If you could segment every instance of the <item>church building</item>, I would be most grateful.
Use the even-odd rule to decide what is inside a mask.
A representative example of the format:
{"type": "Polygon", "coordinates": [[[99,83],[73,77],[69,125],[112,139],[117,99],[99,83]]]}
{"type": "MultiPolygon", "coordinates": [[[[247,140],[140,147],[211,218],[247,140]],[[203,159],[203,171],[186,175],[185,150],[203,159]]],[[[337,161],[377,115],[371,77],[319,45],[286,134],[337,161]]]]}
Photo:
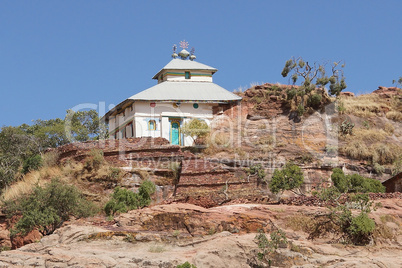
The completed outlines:
{"type": "Polygon", "coordinates": [[[193,139],[181,133],[181,127],[187,122],[194,118],[204,120],[209,126],[215,116],[227,109],[236,105],[241,101],[240,97],[214,83],[212,77],[217,69],[195,61],[194,49],[187,51],[188,43],[184,41],[179,43],[182,49],[177,55],[176,50],[176,44],[173,48],[172,60],[152,77],[159,82],[154,86],[140,92],[123,101],[105,114],[104,119],[109,126],[109,136],[113,139],[121,139],[135,137],[161,137],[165,138],[175,145],[192,146],[193,139]]]}

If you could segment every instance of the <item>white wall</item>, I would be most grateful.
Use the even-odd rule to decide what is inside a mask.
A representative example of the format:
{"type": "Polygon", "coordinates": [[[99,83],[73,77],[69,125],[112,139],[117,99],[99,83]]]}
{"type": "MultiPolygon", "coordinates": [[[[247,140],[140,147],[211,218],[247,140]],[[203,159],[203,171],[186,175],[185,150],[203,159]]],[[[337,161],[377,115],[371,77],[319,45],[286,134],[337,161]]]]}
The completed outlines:
{"type": "MultiPolygon", "coordinates": [[[[117,138],[132,137],[163,137],[170,141],[170,136],[171,118],[181,118],[181,126],[182,126],[193,118],[198,118],[206,121],[209,126],[213,118],[212,108],[212,104],[206,103],[198,103],[198,109],[194,108],[193,103],[182,103],[178,106],[174,107],[173,103],[156,103],[154,108],[150,106],[151,101],[137,101],[131,106],[125,109],[123,113],[109,119],[110,138],[114,139],[114,133],[112,133],[117,127],[128,123],[129,122],[133,122],[133,127],[134,133],[131,133],[132,129],[130,125],[127,126],[117,133],[117,138]],[[156,124],[156,130],[148,130],[148,124],[149,120],[155,120],[156,124]]],[[[190,137],[185,137],[182,140],[182,145],[188,146],[193,144],[193,139],[190,137]]]]}

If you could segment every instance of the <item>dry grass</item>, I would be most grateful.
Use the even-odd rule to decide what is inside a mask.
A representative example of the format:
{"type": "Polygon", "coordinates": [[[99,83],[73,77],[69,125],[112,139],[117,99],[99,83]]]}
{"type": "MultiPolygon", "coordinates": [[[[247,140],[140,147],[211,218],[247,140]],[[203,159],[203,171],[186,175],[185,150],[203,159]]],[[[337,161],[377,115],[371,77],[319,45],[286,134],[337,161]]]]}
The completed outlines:
{"type": "Polygon", "coordinates": [[[369,149],[363,141],[359,140],[353,140],[344,146],[340,148],[340,151],[345,154],[345,155],[354,159],[361,160],[367,160],[371,155],[369,149]]]}
{"type": "Polygon", "coordinates": [[[396,111],[391,111],[386,113],[386,117],[391,120],[398,122],[402,122],[402,112],[396,111]]]}
{"type": "Polygon", "coordinates": [[[57,167],[44,167],[37,171],[33,171],[25,175],[23,178],[4,190],[2,195],[1,200],[5,201],[12,200],[22,195],[30,193],[35,186],[38,185],[42,186],[49,182],[53,178],[60,177],[62,174],[61,170],[57,167]]]}
{"type": "Polygon", "coordinates": [[[314,223],[313,224],[313,219],[310,217],[302,215],[296,215],[288,217],[286,223],[286,227],[291,229],[295,231],[302,231],[307,233],[311,231],[313,227],[314,223]]]}
{"type": "Polygon", "coordinates": [[[390,133],[388,134],[393,134],[395,130],[395,129],[394,125],[388,122],[384,125],[384,128],[385,132],[390,133]]]}
{"type": "Polygon", "coordinates": [[[366,94],[355,97],[342,97],[340,98],[347,114],[352,114],[361,117],[369,117],[374,116],[386,110],[390,110],[392,109],[391,105],[383,101],[379,101],[379,97],[374,94],[366,94]]]}
{"type": "Polygon", "coordinates": [[[58,151],[51,151],[47,153],[46,153],[42,156],[43,162],[43,166],[46,167],[53,167],[57,166],[60,154],[58,151]]]}
{"type": "Polygon", "coordinates": [[[383,164],[387,164],[391,163],[397,158],[398,154],[400,154],[401,149],[398,145],[381,143],[376,143],[371,147],[372,155],[372,161],[375,163],[383,164]]]}
{"type": "Polygon", "coordinates": [[[353,135],[348,137],[351,140],[359,140],[364,141],[369,143],[378,142],[382,141],[386,139],[388,135],[388,133],[381,129],[371,129],[361,128],[357,128],[353,130],[353,135]]]}
{"type": "Polygon", "coordinates": [[[399,145],[388,143],[378,142],[371,146],[366,145],[366,143],[361,140],[356,139],[351,141],[341,148],[341,152],[347,156],[354,159],[359,160],[369,160],[374,163],[385,164],[391,164],[400,154],[401,149],[399,145]]]}

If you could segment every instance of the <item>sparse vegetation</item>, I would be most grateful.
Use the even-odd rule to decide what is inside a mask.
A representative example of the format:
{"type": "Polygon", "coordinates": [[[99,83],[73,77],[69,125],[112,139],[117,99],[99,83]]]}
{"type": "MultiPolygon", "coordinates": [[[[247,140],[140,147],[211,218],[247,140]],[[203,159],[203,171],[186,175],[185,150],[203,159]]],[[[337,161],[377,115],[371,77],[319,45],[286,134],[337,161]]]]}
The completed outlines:
{"type": "Polygon", "coordinates": [[[272,263],[271,258],[272,254],[275,253],[279,246],[283,244],[287,245],[288,242],[286,237],[285,232],[278,228],[270,233],[270,239],[268,239],[265,233],[261,230],[258,231],[260,232],[256,235],[255,239],[258,246],[260,250],[257,254],[257,256],[258,260],[262,262],[271,266],[272,263]]]}
{"type": "Polygon", "coordinates": [[[191,264],[187,261],[186,262],[180,265],[177,265],[176,268],[197,268],[195,265],[191,264]]]}

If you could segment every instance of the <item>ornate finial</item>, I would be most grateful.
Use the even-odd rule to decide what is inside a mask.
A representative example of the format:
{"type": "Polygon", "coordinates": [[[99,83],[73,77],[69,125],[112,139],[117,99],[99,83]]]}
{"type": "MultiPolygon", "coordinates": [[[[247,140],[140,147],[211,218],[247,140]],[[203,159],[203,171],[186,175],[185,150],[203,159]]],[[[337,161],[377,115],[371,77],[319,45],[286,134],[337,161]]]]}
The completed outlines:
{"type": "Polygon", "coordinates": [[[188,48],[188,44],[189,45],[187,41],[184,40],[180,42],[180,47],[184,49],[188,48]]]}
{"type": "Polygon", "coordinates": [[[177,58],[178,55],[177,55],[176,51],[177,47],[175,43],[173,46],[173,51],[172,58],[177,58]]]}
{"type": "Polygon", "coordinates": [[[192,62],[195,58],[196,60],[196,58],[195,54],[194,56],[195,50],[193,46],[190,52],[190,59],[192,62]]]}

